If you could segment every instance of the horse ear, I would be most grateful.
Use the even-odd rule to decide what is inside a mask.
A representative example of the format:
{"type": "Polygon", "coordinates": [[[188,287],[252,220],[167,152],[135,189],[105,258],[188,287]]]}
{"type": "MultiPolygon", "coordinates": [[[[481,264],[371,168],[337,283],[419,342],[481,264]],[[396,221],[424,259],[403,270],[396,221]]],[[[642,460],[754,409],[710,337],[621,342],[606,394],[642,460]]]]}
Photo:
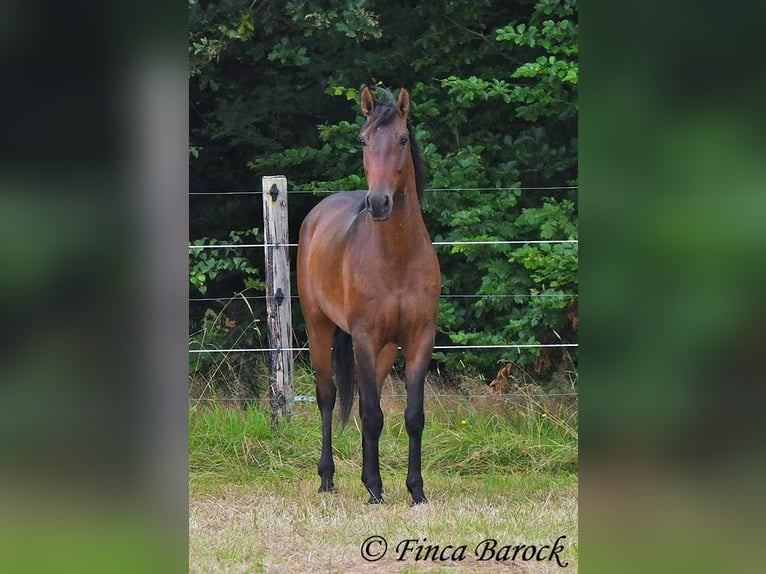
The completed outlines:
{"type": "Polygon", "coordinates": [[[400,113],[405,120],[409,114],[410,106],[410,96],[408,92],[405,88],[401,88],[399,94],[397,103],[397,107],[400,113]]]}
{"type": "Polygon", "coordinates": [[[365,117],[368,117],[372,112],[374,108],[374,99],[368,87],[366,85],[362,91],[360,100],[361,106],[362,111],[365,117]]]}

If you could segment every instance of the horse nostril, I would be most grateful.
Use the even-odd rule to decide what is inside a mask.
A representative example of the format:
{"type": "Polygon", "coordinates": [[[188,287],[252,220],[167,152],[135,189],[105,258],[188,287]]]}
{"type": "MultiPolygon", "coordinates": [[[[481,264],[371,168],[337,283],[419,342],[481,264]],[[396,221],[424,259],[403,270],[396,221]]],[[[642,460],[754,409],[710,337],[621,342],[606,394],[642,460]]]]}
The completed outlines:
{"type": "Polygon", "coordinates": [[[392,209],[393,199],[389,194],[382,192],[375,194],[368,192],[365,197],[364,206],[365,210],[371,215],[374,220],[384,220],[388,218],[392,209]]]}

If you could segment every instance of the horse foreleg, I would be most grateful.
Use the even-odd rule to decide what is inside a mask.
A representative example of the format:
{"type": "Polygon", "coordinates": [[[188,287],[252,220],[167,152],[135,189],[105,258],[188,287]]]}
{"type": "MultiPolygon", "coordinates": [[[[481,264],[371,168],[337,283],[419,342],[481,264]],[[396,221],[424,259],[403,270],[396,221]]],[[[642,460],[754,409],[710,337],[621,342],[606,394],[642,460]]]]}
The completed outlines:
{"type": "Polygon", "coordinates": [[[363,456],[362,481],[370,494],[369,504],[375,504],[383,502],[383,490],[379,464],[379,440],[383,425],[383,414],[380,404],[376,382],[375,358],[377,354],[368,347],[354,339],[354,349],[359,397],[359,410],[362,423],[362,444],[363,456]]]}
{"type": "Polygon", "coordinates": [[[382,396],[382,387],[385,380],[391,369],[398,352],[398,348],[396,344],[388,344],[379,352],[376,362],[376,384],[378,395],[378,397],[382,396]]]}
{"type": "Polygon", "coordinates": [[[424,409],[424,386],[426,370],[430,360],[433,346],[433,336],[424,335],[423,339],[421,344],[405,349],[407,397],[407,405],[404,416],[406,429],[409,437],[408,471],[406,485],[413,499],[413,504],[419,504],[427,502],[423,487],[423,481],[421,468],[422,452],[422,436],[425,422],[424,409]]]}
{"type": "Polygon", "coordinates": [[[336,387],[332,381],[331,344],[334,325],[330,323],[320,325],[315,325],[310,330],[310,350],[311,360],[317,375],[316,388],[317,403],[321,415],[322,427],[322,442],[321,453],[318,465],[318,472],[321,482],[318,492],[334,492],[334,479],[335,467],[332,452],[332,416],[336,398],[336,387]]]}

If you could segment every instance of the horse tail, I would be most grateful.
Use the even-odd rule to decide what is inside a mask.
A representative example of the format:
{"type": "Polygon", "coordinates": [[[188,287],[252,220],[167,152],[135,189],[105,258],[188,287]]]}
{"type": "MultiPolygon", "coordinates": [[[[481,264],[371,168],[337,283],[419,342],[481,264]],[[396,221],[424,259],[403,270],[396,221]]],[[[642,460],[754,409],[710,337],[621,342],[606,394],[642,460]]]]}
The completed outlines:
{"type": "Polygon", "coordinates": [[[340,401],[340,418],[343,427],[348,422],[356,391],[355,369],[352,339],[350,335],[341,329],[336,327],[333,338],[333,345],[332,356],[334,368],[334,378],[340,401]]]}

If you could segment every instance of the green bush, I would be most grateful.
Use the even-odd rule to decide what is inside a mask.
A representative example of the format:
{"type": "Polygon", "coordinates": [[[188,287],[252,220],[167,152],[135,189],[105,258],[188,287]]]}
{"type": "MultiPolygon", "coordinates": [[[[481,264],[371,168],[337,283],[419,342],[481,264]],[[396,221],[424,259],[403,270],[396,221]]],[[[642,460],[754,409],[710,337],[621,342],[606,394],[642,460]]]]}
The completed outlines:
{"type": "MultiPolygon", "coordinates": [[[[424,217],[434,240],[577,240],[577,146],[578,26],[575,0],[540,0],[526,3],[456,2],[412,4],[379,0],[353,0],[340,7],[322,0],[300,2],[241,4],[190,1],[191,189],[196,190],[250,189],[262,175],[286,174],[290,190],[353,189],[364,188],[361,152],[355,140],[363,119],[356,98],[363,83],[410,88],[416,137],[429,167],[424,217]]],[[[439,247],[446,297],[441,301],[438,342],[442,344],[526,344],[576,342],[578,243],[439,247]]],[[[435,356],[447,369],[470,367],[491,378],[502,360],[512,360],[531,369],[542,381],[577,369],[577,348],[445,352],[435,356]]],[[[225,207],[234,203],[221,199],[219,204],[192,205],[192,238],[211,236],[252,225],[252,211],[225,207]]],[[[300,221],[319,198],[306,194],[290,196],[291,240],[296,240],[300,221]]],[[[220,280],[220,261],[203,270],[202,259],[195,261],[193,284],[197,288],[220,280]]],[[[235,267],[234,254],[219,254],[217,260],[228,258],[235,267]]],[[[294,325],[302,326],[298,305],[294,325]]]]}

